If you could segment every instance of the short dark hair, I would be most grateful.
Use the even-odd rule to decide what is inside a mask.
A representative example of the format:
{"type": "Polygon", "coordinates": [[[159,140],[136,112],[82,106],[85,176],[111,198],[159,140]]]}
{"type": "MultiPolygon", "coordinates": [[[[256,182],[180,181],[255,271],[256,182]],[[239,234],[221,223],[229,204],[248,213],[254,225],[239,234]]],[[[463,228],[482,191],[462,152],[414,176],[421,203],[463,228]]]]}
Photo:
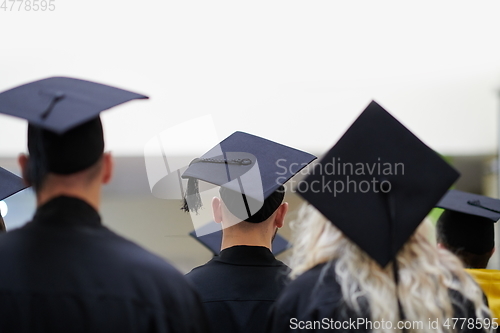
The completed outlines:
{"type": "Polygon", "coordinates": [[[77,126],[66,132],[59,134],[43,128],[29,124],[28,129],[28,149],[30,157],[25,176],[25,179],[37,190],[42,187],[48,173],[53,173],[67,175],[88,169],[93,165],[102,157],[104,150],[104,138],[101,120],[97,117],[77,126]]]}
{"type": "Polygon", "coordinates": [[[457,212],[449,210],[445,210],[438,220],[436,226],[436,231],[437,241],[460,258],[466,267],[471,268],[486,268],[494,246],[494,225],[493,221],[483,217],[457,212]]]}
{"type": "Polygon", "coordinates": [[[2,233],[6,231],[6,229],[4,221],[0,213],[0,233],[2,233]]]}
{"type": "Polygon", "coordinates": [[[259,223],[266,220],[274,213],[284,200],[285,190],[284,186],[281,185],[280,187],[265,199],[260,209],[254,214],[247,218],[248,214],[245,214],[243,218],[236,208],[233,208],[240,202],[241,195],[247,201],[249,206],[252,206],[251,201],[255,201],[255,203],[260,204],[258,201],[233,190],[228,189],[224,187],[221,187],[219,192],[222,200],[230,212],[237,217],[242,219],[242,221],[253,223],[259,223]]]}
{"type": "Polygon", "coordinates": [[[463,263],[466,268],[479,269],[483,269],[487,267],[490,258],[492,254],[491,251],[486,253],[480,254],[474,254],[469,252],[462,249],[454,249],[450,247],[443,243],[443,245],[458,257],[463,263]]]}

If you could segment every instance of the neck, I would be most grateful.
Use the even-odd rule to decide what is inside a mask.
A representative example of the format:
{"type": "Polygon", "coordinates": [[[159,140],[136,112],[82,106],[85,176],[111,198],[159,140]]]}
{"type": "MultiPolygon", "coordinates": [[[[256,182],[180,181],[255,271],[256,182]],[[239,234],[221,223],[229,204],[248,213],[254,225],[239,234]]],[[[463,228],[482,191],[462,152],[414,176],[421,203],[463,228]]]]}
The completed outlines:
{"type": "MultiPolygon", "coordinates": [[[[222,239],[221,250],[231,247],[239,245],[254,246],[258,246],[265,247],[272,250],[272,242],[273,234],[266,228],[262,228],[266,225],[258,226],[252,226],[248,228],[243,228],[238,225],[223,229],[223,235],[222,239]]],[[[243,223],[249,223],[247,222],[240,222],[243,223]]]]}
{"type": "Polygon", "coordinates": [[[37,208],[43,205],[49,201],[57,197],[62,196],[74,197],[80,199],[91,205],[97,212],[100,207],[100,187],[92,186],[87,187],[83,188],[77,187],[68,187],[48,186],[44,186],[44,188],[37,193],[37,208]]]}

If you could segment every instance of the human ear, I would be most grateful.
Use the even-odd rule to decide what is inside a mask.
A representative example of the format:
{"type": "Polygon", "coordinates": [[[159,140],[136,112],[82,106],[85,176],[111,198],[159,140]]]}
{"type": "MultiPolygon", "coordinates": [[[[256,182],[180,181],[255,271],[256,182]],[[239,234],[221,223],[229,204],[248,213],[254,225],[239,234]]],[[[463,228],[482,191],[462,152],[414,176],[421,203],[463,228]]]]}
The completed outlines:
{"type": "Polygon", "coordinates": [[[29,175],[29,156],[25,154],[20,154],[18,157],[18,163],[21,169],[23,181],[25,185],[30,186],[32,185],[31,182],[29,175]]]}
{"type": "Polygon", "coordinates": [[[278,207],[275,220],[275,224],[277,228],[279,228],[283,227],[286,214],[288,210],[288,206],[289,207],[287,202],[284,202],[278,207]]]}
{"type": "Polygon", "coordinates": [[[222,221],[222,212],[221,201],[218,197],[214,197],[212,200],[212,208],[214,221],[217,223],[221,223],[222,221]]]}
{"type": "Polygon", "coordinates": [[[114,164],[113,159],[111,153],[108,152],[103,154],[103,165],[102,182],[103,184],[107,184],[111,181],[113,174],[113,170],[114,164]]]}

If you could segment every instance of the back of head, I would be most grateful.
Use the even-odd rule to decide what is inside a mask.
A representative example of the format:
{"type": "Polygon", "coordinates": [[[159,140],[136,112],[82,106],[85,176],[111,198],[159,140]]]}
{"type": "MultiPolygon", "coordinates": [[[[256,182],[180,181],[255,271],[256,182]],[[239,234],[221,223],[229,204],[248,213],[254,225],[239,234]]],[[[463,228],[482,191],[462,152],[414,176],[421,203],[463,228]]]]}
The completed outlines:
{"type": "Polygon", "coordinates": [[[78,126],[62,134],[59,134],[30,124],[28,128],[28,149],[30,154],[30,158],[26,177],[29,182],[32,183],[37,191],[42,188],[45,178],[50,172],[59,175],[70,175],[87,169],[96,163],[102,156],[104,149],[104,139],[102,126],[100,118],[97,117],[78,126]]]}
{"type": "Polygon", "coordinates": [[[437,241],[460,258],[466,267],[473,268],[485,268],[492,253],[494,246],[494,225],[493,221],[487,218],[479,216],[467,214],[450,210],[445,210],[439,218],[436,226],[437,230],[437,241]]]}
{"type": "Polygon", "coordinates": [[[242,221],[253,223],[260,223],[268,219],[277,209],[283,202],[285,193],[285,189],[282,185],[264,200],[260,209],[254,214],[247,218],[246,217],[250,215],[248,210],[241,206],[241,198],[243,195],[243,199],[246,203],[246,206],[254,207],[261,204],[255,199],[235,191],[222,187],[220,189],[221,198],[229,212],[242,221]]]}

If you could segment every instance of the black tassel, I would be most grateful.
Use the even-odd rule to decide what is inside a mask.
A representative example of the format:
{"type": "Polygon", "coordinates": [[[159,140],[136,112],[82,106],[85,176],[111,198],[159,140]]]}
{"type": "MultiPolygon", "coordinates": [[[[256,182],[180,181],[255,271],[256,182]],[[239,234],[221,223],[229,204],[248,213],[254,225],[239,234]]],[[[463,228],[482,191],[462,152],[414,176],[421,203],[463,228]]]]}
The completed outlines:
{"type": "Polygon", "coordinates": [[[29,163],[27,167],[27,177],[26,181],[31,184],[34,188],[36,190],[40,189],[43,185],[45,178],[48,173],[48,164],[46,156],[44,149],[44,141],[43,130],[38,127],[29,125],[28,130],[28,145],[30,154],[29,163]]]}
{"type": "Polygon", "coordinates": [[[202,207],[202,203],[201,198],[199,192],[199,186],[198,179],[194,178],[189,178],[185,195],[184,194],[183,204],[181,208],[184,212],[196,212],[198,215],[198,210],[202,207]]]}
{"type": "MultiPolygon", "coordinates": [[[[198,215],[198,210],[202,207],[202,203],[201,198],[199,192],[199,186],[197,178],[189,177],[186,191],[181,208],[184,212],[196,212],[198,215]]],[[[191,161],[189,165],[196,163],[214,163],[225,164],[244,165],[248,165],[252,164],[252,160],[248,158],[228,160],[224,158],[223,159],[209,158],[196,158],[191,161]]]]}

